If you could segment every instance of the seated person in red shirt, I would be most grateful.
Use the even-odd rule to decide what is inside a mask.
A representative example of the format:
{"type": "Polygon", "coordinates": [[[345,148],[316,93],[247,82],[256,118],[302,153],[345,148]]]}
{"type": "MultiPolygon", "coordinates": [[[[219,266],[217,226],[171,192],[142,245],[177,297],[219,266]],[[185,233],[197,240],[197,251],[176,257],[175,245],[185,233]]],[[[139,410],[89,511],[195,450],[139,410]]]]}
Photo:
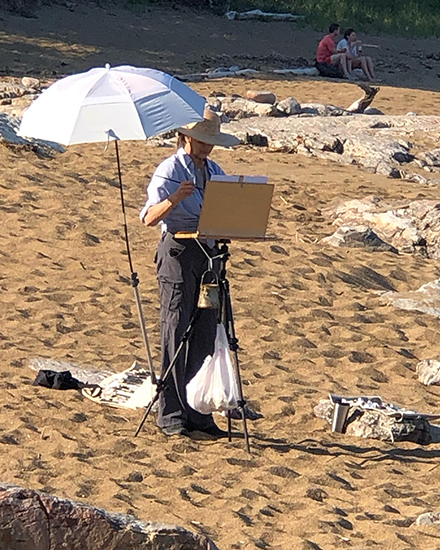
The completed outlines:
{"type": "Polygon", "coordinates": [[[351,79],[351,66],[346,52],[336,52],[335,41],[339,34],[340,25],[336,23],[332,23],[329,28],[329,34],[324,37],[319,44],[317,52],[317,61],[316,66],[321,74],[325,76],[335,77],[340,76],[341,72],[343,77],[347,79],[351,79]]]}

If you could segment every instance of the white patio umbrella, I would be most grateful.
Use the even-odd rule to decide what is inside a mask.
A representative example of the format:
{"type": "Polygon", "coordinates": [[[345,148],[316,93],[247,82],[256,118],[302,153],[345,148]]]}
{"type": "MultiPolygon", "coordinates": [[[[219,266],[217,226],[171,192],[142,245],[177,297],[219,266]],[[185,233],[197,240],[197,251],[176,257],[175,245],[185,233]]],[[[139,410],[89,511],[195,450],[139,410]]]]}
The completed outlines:
{"type": "Polygon", "coordinates": [[[54,83],[33,102],[24,114],[19,132],[21,136],[29,137],[51,141],[66,145],[107,141],[109,136],[119,140],[143,140],[190,123],[202,120],[205,103],[204,99],[189,87],[168,74],[152,69],[127,66],[111,67],[107,64],[105,68],[95,68],[83,73],[68,76],[54,83]]]}
{"type": "Polygon", "coordinates": [[[190,88],[170,75],[153,69],[122,66],[112,68],[108,64],[103,68],[93,68],[87,72],[68,76],[54,83],[37,98],[24,113],[18,135],[60,143],[66,145],[86,143],[114,141],[115,147],[126,244],[132,280],[142,333],[153,382],[156,380],[141,304],[138,286],[139,282],[137,274],[134,270],[130,251],[118,146],[118,140],[143,140],[190,123],[202,120],[206,100],[190,88]]]}

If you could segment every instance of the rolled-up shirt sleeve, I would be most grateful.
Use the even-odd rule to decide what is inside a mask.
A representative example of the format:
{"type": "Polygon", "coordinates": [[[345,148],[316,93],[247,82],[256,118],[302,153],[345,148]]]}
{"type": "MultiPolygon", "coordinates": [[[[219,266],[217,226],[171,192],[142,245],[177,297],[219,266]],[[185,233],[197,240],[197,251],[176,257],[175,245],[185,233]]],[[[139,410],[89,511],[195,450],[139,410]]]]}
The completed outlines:
{"type": "Polygon", "coordinates": [[[147,200],[145,204],[140,213],[140,220],[143,222],[147,213],[149,208],[153,205],[158,204],[167,197],[160,198],[163,194],[163,190],[157,185],[153,185],[153,179],[148,187],[147,192],[147,200]]]}
{"type": "MultiPolygon", "coordinates": [[[[158,170],[155,171],[147,189],[147,200],[140,213],[140,220],[143,222],[148,211],[151,206],[158,204],[167,198],[178,189],[178,184],[173,182],[167,181],[168,174],[162,177],[158,175],[158,170]]],[[[162,167],[162,172],[167,173],[164,171],[162,167]]]]}

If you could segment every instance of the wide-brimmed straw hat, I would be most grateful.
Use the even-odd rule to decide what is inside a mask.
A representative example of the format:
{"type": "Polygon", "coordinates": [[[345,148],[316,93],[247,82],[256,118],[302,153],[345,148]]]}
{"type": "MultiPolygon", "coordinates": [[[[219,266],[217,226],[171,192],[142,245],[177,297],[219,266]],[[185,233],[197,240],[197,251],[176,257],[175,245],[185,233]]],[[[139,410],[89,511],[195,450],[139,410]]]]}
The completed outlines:
{"type": "Polygon", "coordinates": [[[200,122],[192,123],[186,126],[179,128],[178,132],[207,144],[227,147],[231,147],[240,143],[240,140],[233,135],[221,132],[221,120],[219,116],[209,108],[206,108],[204,112],[204,120],[200,122]]]}

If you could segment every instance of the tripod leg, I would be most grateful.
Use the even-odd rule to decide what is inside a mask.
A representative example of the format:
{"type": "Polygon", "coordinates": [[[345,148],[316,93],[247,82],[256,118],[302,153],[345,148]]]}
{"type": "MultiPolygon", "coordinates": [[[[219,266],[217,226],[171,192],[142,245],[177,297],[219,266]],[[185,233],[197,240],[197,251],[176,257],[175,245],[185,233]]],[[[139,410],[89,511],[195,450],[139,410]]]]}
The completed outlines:
{"type": "Polygon", "coordinates": [[[242,398],[241,403],[239,403],[239,408],[241,412],[242,417],[243,425],[245,440],[246,449],[249,454],[251,453],[250,446],[249,435],[247,425],[247,421],[245,411],[245,402],[242,398]]]}
{"type": "Polygon", "coordinates": [[[182,337],[178,347],[169,365],[160,380],[158,380],[156,388],[156,393],[154,397],[147,407],[143,417],[135,433],[135,437],[138,435],[149,415],[152,409],[152,408],[159,398],[161,392],[165,389],[167,381],[177,361],[182,350],[189,339],[194,329],[194,327],[200,314],[200,310],[197,309],[182,337]]]}
{"type": "Polygon", "coordinates": [[[228,431],[228,441],[231,442],[232,440],[232,425],[231,412],[229,411],[227,411],[227,415],[228,431]]]}
{"type": "Polygon", "coordinates": [[[153,407],[158,400],[160,395],[160,393],[159,386],[157,386],[156,394],[155,395],[149,404],[146,408],[144,415],[135,433],[134,437],[137,437],[142,428],[150,413],[153,407]]]}
{"type": "Polygon", "coordinates": [[[247,452],[250,453],[250,447],[249,436],[245,411],[245,406],[246,402],[244,398],[241,375],[240,371],[238,353],[238,341],[236,337],[229,286],[228,281],[225,276],[225,268],[223,268],[223,275],[221,281],[223,292],[223,306],[224,322],[229,341],[231,351],[234,353],[234,364],[236,372],[238,384],[239,396],[240,400],[238,404],[241,413],[246,447],[247,452]]]}

